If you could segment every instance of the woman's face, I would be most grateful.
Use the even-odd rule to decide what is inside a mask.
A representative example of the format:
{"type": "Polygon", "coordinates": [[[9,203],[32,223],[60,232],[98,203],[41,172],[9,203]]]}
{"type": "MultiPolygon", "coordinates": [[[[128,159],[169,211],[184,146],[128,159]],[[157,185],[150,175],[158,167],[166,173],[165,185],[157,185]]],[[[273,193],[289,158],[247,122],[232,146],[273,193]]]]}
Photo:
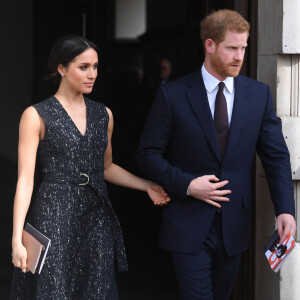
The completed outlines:
{"type": "Polygon", "coordinates": [[[96,51],[92,48],[89,48],[83,52],[79,55],[71,62],[69,64],[66,68],[60,65],[58,69],[59,73],[64,75],[61,80],[61,84],[65,85],[65,87],[69,88],[75,92],[85,93],[86,94],[91,93],[96,77],[97,79],[98,56],[96,51]]]}

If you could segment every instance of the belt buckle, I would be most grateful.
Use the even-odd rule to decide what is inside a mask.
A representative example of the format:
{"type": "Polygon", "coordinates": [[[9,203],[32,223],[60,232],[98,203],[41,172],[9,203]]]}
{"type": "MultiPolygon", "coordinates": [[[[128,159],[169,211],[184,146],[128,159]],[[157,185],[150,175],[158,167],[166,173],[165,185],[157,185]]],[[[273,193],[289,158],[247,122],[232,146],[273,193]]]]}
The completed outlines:
{"type": "Polygon", "coordinates": [[[88,175],[85,173],[80,173],[80,176],[83,176],[87,178],[87,181],[83,183],[82,183],[77,184],[83,186],[88,184],[90,179],[88,175]]]}

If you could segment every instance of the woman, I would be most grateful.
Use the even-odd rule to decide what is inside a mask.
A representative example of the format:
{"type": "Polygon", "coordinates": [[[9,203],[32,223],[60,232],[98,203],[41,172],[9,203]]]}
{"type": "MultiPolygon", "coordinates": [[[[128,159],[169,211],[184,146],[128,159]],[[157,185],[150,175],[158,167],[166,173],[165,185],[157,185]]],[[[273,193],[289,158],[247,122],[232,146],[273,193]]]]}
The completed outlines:
{"type": "Polygon", "coordinates": [[[12,245],[12,261],[16,268],[13,275],[11,299],[90,299],[118,299],[114,270],[114,254],[117,258],[119,270],[126,270],[127,266],[121,231],[117,218],[108,199],[104,180],[125,187],[146,191],[156,205],[163,205],[169,201],[169,197],[160,186],[132,175],[112,162],[111,138],[113,129],[113,117],[111,111],[102,104],[90,100],[82,95],[91,93],[97,74],[98,61],[97,48],[93,43],[81,37],[64,37],[55,43],[49,56],[49,68],[52,78],[59,80],[59,87],[55,95],[25,110],[20,120],[19,151],[19,163],[18,180],[14,204],[13,232],[12,245]],[[40,160],[43,180],[39,188],[27,221],[51,240],[51,245],[41,274],[32,274],[27,272],[26,265],[27,252],[22,243],[22,231],[32,195],[34,172],[37,153],[40,160]]]}

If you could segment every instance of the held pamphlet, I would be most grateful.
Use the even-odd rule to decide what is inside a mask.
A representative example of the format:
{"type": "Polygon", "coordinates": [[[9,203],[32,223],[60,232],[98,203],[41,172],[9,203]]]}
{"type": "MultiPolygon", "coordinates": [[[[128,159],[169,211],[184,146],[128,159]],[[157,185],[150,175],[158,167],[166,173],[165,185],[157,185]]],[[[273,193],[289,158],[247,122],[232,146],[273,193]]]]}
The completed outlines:
{"type": "Polygon", "coordinates": [[[44,264],[47,254],[49,248],[51,243],[50,239],[49,239],[35,228],[28,223],[27,222],[23,231],[22,240],[23,244],[27,251],[27,267],[33,274],[36,273],[40,274],[44,264]]]}
{"type": "Polygon", "coordinates": [[[272,270],[276,273],[278,272],[285,260],[294,248],[295,246],[295,241],[290,232],[289,234],[285,241],[280,245],[279,242],[280,238],[277,229],[270,238],[264,247],[264,249],[265,255],[272,270]]]}

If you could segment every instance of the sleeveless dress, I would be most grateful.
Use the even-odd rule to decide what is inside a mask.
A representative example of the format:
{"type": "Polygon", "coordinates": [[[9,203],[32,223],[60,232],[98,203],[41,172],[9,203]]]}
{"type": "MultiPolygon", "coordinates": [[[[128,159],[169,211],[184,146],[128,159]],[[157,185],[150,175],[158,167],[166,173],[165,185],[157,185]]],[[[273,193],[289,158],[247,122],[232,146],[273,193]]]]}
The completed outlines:
{"type": "Polygon", "coordinates": [[[106,186],[104,180],[104,155],[107,145],[107,129],[109,117],[104,105],[85,98],[87,117],[87,127],[85,135],[82,135],[67,112],[56,98],[53,96],[33,106],[45,121],[45,137],[39,142],[38,155],[43,178],[26,221],[52,240],[41,274],[24,273],[18,268],[14,268],[11,290],[11,299],[42,300],[89,300],[93,299],[106,300],[113,300],[118,299],[114,270],[114,257],[116,256],[120,272],[127,269],[126,258],[120,226],[107,195],[106,186]]]}

